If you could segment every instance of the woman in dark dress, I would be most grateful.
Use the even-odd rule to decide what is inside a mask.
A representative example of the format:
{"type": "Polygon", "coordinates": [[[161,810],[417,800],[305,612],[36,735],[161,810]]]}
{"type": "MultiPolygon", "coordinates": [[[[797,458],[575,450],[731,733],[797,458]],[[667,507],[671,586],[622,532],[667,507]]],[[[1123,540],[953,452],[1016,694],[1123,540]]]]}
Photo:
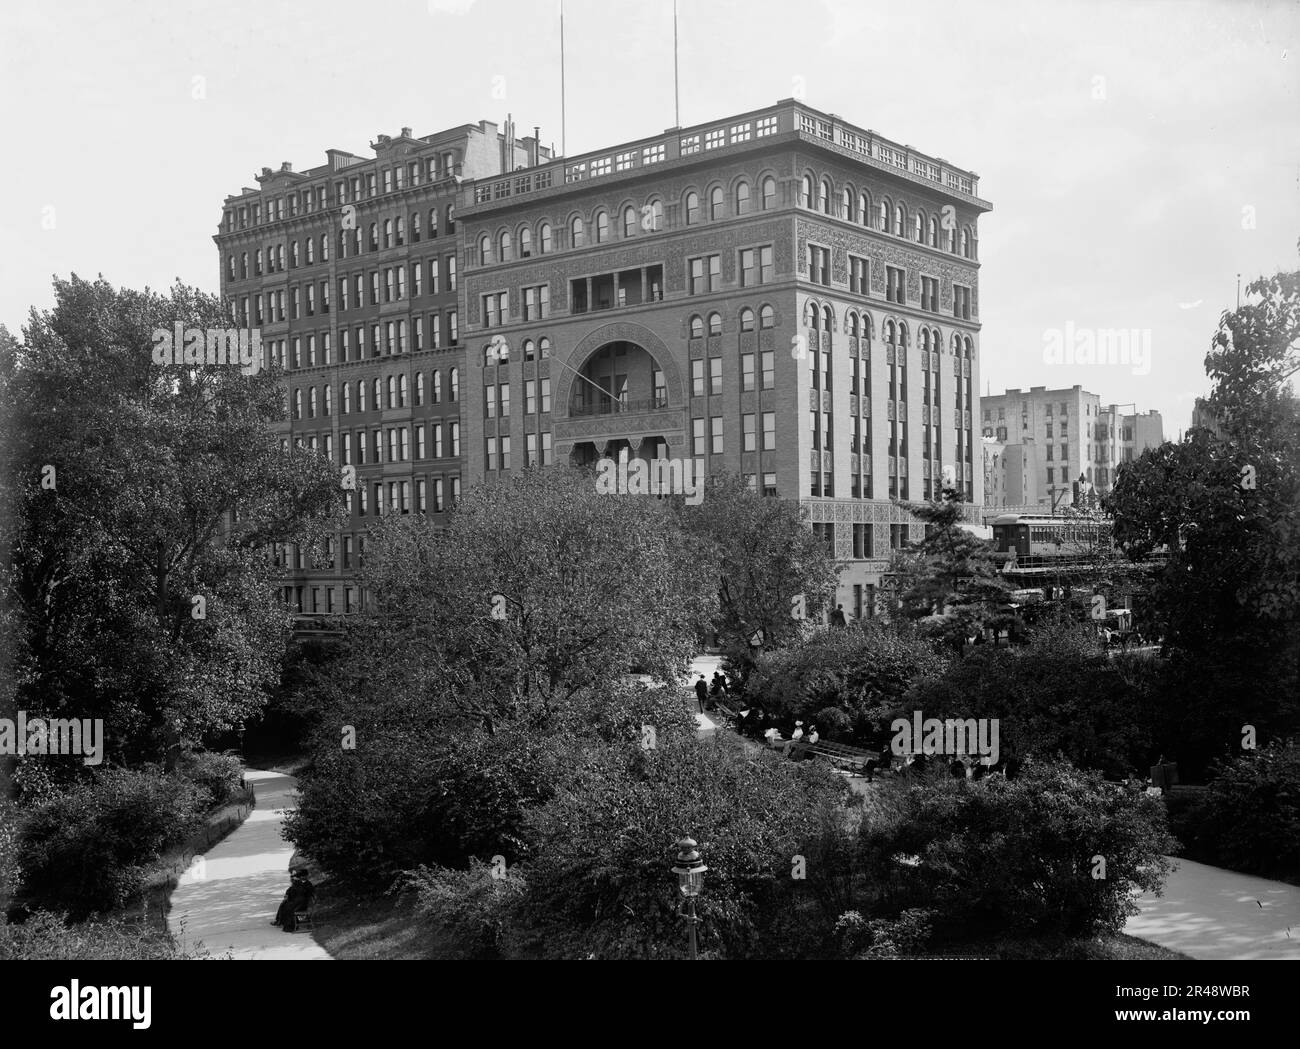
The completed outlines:
{"type": "Polygon", "coordinates": [[[314,887],[304,871],[293,871],[291,878],[291,884],[278,908],[273,924],[278,925],[286,932],[296,931],[297,926],[296,913],[307,910],[314,895],[314,887]]]}

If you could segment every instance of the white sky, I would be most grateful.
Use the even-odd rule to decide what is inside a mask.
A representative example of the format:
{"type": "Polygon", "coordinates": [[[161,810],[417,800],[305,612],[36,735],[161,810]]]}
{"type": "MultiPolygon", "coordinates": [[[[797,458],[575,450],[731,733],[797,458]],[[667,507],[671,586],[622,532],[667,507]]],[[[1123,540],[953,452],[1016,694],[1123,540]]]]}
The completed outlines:
{"type": "MultiPolygon", "coordinates": [[[[1236,279],[1300,267],[1300,7],[1294,2],[1231,0],[1222,3],[981,0],[680,0],[681,120],[687,125],[770,104],[804,86],[808,103],[980,174],[980,192],[996,209],[981,222],[982,375],[993,388],[1082,385],[1106,400],[1162,410],[1168,437],[1187,425],[1193,398],[1209,389],[1201,363],[1220,309],[1233,303],[1236,279]],[[1151,367],[1049,364],[1044,361],[1045,333],[1073,327],[1150,329],[1151,367]]],[[[329,146],[364,153],[375,136],[411,126],[417,135],[512,112],[522,135],[541,124],[543,140],[561,145],[557,0],[375,0],[371,2],[5,0],[0,7],[0,137],[6,154],[0,181],[0,321],[17,333],[30,306],[49,306],[51,274],[102,274],[116,285],[166,287],[176,278],[216,291],[219,261],[211,239],[225,197],[286,159],[299,171],[322,163],[329,146]],[[205,98],[194,99],[194,77],[204,77],[205,98]]],[[[565,13],[570,155],[659,132],[673,124],[671,0],[567,0],[565,13]]]]}

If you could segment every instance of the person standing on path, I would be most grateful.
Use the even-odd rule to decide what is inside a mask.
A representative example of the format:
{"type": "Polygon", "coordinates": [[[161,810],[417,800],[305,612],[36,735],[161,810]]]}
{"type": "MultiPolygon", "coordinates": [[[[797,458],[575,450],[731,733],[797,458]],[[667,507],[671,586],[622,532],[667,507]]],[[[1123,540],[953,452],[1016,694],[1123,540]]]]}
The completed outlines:
{"type": "Polygon", "coordinates": [[[705,712],[708,695],[708,685],[704,675],[700,674],[695,686],[695,690],[699,707],[699,711],[702,715],[705,712]]]}

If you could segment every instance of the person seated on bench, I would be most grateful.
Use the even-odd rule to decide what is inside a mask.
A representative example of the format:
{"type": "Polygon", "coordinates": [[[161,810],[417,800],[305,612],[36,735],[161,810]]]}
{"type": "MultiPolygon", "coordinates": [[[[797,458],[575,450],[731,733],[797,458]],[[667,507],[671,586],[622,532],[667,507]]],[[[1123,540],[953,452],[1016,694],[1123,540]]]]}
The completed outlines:
{"type": "Polygon", "coordinates": [[[815,725],[811,725],[807,738],[807,742],[811,745],[817,743],[820,737],[816,729],[815,725]]]}
{"type": "Polygon", "coordinates": [[[305,870],[299,869],[292,872],[290,885],[272,923],[281,927],[284,932],[295,932],[297,927],[297,913],[308,911],[314,894],[314,887],[310,881],[305,870]]]}

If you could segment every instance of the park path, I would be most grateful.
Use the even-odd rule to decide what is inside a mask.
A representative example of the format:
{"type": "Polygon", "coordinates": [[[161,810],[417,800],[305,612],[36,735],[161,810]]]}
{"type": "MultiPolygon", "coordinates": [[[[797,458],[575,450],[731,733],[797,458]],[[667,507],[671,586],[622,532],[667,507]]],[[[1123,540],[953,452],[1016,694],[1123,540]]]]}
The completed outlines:
{"type": "Polygon", "coordinates": [[[1198,959],[1246,960],[1251,959],[1300,960],[1300,887],[1185,860],[1174,858],[1176,868],[1167,880],[1162,898],[1146,893],[1137,899],[1142,912],[1128,920],[1123,932],[1198,959]]]}
{"type": "Polygon", "coordinates": [[[295,807],[296,778],[285,774],[261,770],[248,770],[244,777],[256,790],[256,805],[245,821],[183,874],[171,896],[168,918],[169,931],[190,946],[200,941],[215,958],[229,955],[237,960],[258,959],[328,960],[330,956],[306,930],[288,934],[270,923],[289,883],[288,868],[294,848],[280,837],[283,815],[295,807]]]}

